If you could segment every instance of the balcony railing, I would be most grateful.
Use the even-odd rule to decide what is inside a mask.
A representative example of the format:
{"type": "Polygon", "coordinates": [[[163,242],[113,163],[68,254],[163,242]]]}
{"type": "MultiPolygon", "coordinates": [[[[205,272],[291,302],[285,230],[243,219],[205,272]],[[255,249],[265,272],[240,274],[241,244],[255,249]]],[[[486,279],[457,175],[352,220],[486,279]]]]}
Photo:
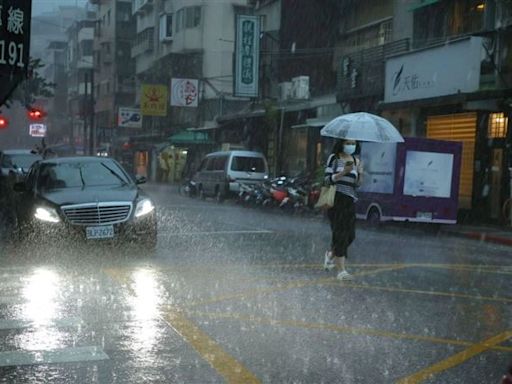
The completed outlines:
{"type": "Polygon", "coordinates": [[[134,14],[134,15],[138,13],[143,12],[149,9],[153,6],[153,0],[132,0],[132,14],[134,14]]]}
{"type": "Polygon", "coordinates": [[[410,43],[409,39],[402,39],[393,42],[351,53],[347,55],[343,55],[338,66],[338,96],[343,99],[349,99],[361,97],[374,96],[382,95],[384,93],[385,77],[385,62],[388,57],[409,51],[410,47],[410,43]]]}
{"type": "Polygon", "coordinates": [[[131,52],[131,57],[134,58],[144,53],[153,51],[154,47],[154,28],[151,27],[146,29],[137,35],[136,39],[132,47],[131,52]]]}

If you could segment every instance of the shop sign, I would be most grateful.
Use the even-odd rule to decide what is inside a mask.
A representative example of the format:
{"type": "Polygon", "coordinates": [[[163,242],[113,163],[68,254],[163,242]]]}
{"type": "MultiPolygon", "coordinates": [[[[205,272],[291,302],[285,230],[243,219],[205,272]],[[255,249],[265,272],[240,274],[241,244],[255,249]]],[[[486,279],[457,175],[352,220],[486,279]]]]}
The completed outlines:
{"type": "Polygon", "coordinates": [[[140,109],[132,108],[120,107],[118,114],[118,126],[124,128],[142,128],[142,115],[140,109]]]}
{"type": "Polygon", "coordinates": [[[2,0],[0,3],[0,75],[15,75],[25,73],[29,63],[29,52],[31,15],[31,0],[20,1],[18,0],[2,0]]]}
{"type": "Polygon", "coordinates": [[[197,79],[187,79],[173,78],[171,81],[171,106],[184,107],[198,107],[199,83],[197,79]]]}
{"type": "Polygon", "coordinates": [[[259,16],[238,15],[236,22],[235,60],[234,96],[242,97],[257,97],[259,93],[259,51],[260,29],[260,20],[259,16]]]}
{"type": "Polygon", "coordinates": [[[146,84],[142,84],[141,91],[141,107],[142,115],[149,116],[167,116],[168,92],[167,86],[163,85],[146,84]]]}
{"type": "Polygon", "coordinates": [[[29,127],[29,132],[30,136],[35,137],[46,137],[47,131],[47,126],[44,124],[30,124],[29,127]]]}
{"type": "Polygon", "coordinates": [[[472,37],[471,38],[405,55],[394,57],[386,61],[385,78],[385,102],[395,102],[443,96],[461,93],[468,93],[478,91],[480,83],[480,68],[483,46],[481,37],[472,37]]]}

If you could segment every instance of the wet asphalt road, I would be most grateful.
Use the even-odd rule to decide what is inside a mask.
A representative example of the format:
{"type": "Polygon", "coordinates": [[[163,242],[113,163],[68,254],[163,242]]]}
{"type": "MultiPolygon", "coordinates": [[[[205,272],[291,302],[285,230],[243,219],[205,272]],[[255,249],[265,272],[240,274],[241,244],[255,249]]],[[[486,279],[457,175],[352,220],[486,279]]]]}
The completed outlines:
{"type": "Polygon", "coordinates": [[[322,271],[323,254],[330,239],[328,224],[319,218],[306,218],[248,209],[230,203],[218,204],[180,197],[172,187],[146,186],[159,208],[159,243],[155,253],[145,249],[57,244],[47,250],[39,247],[13,249],[1,243],[0,260],[0,383],[475,383],[498,383],[512,357],[512,261],[510,248],[397,227],[371,229],[359,226],[348,267],[356,278],[351,282],[337,282],[334,272],[322,271]]]}

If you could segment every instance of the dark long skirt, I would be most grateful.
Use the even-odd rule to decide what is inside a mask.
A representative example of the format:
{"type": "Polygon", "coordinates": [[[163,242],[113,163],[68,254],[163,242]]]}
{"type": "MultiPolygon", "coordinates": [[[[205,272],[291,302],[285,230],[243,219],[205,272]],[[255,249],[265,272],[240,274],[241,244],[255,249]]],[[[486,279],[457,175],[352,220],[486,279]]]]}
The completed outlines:
{"type": "Polygon", "coordinates": [[[348,248],[355,239],[355,223],[356,219],[355,212],[355,204],[353,198],[344,194],[336,192],[334,205],[327,213],[331,225],[332,237],[331,246],[334,256],[341,257],[343,256],[348,257],[348,248]]]}

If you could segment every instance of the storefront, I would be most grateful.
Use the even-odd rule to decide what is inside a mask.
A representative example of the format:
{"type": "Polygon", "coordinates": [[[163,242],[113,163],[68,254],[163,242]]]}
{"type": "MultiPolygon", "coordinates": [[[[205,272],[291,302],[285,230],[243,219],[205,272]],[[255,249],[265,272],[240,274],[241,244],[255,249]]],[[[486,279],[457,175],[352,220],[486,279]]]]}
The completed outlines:
{"type": "Polygon", "coordinates": [[[392,121],[400,130],[404,136],[417,136],[443,140],[458,141],[463,143],[463,148],[459,194],[459,207],[461,211],[461,219],[474,222],[489,221],[503,223],[505,218],[502,212],[502,206],[510,194],[509,185],[508,159],[510,155],[510,133],[508,129],[508,114],[505,102],[512,94],[510,89],[483,89],[480,76],[482,57],[485,57],[482,38],[470,37],[437,47],[433,47],[390,58],[386,63],[385,101],[380,107],[382,115],[392,121]]]}

